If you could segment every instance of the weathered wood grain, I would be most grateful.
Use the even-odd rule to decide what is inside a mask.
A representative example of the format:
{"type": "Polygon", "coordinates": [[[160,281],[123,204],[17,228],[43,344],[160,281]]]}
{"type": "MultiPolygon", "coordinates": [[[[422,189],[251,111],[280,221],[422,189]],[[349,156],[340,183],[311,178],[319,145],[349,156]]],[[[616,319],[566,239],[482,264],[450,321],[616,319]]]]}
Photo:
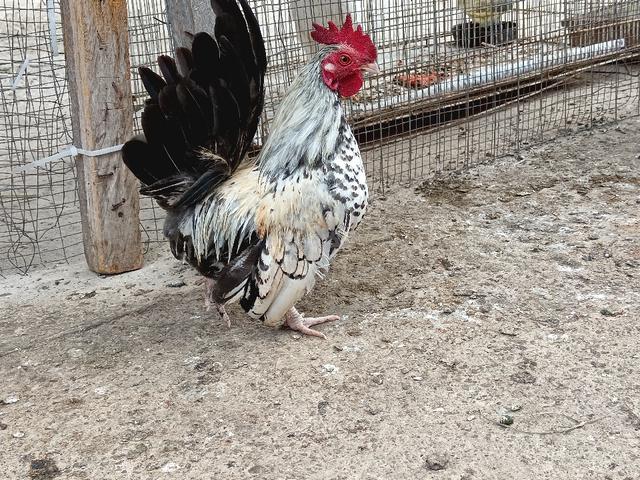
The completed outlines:
{"type": "MultiPolygon", "coordinates": [[[[67,72],[72,108],[74,144],[87,150],[96,150],[121,144],[131,137],[133,130],[133,114],[128,41],[126,0],[61,0],[67,72]]],[[[139,197],[137,181],[122,162],[120,152],[93,158],[79,155],[76,159],[85,256],[88,266],[92,271],[105,274],[116,274],[140,268],[143,262],[141,235],[139,225],[139,197]]]]}
{"type": "Polygon", "coordinates": [[[192,40],[191,35],[203,31],[213,35],[215,20],[215,16],[211,7],[210,0],[167,0],[167,14],[173,40],[176,47],[190,47],[192,40]]]}

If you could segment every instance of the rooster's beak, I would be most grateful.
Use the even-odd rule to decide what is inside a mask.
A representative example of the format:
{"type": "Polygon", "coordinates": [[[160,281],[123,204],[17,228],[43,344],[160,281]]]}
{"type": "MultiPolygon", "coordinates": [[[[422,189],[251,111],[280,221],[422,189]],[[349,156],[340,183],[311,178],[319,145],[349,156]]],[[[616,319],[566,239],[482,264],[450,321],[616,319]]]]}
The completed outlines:
{"type": "Polygon", "coordinates": [[[370,74],[379,74],[381,73],[378,65],[376,62],[371,62],[373,63],[366,64],[361,67],[361,70],[370,74]]]}

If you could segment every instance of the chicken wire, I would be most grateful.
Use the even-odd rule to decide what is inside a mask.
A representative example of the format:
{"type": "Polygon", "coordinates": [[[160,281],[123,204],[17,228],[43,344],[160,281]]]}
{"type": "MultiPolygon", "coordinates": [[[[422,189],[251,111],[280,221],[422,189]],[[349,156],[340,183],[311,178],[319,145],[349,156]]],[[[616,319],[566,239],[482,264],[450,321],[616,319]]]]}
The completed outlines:
{"type": "MultiPolygon", "coordinates": [[[[36,265],[62,263],[83,255],[83,247],[75,165],[73,159],[67,157],[24,172],[17,171],[21,167],[55,154],[73,144],[70,104],[67,87],[59,0],[0,0],[0,276],[13,272],[26,273],[36,265]]],[[[167,26],[164,0],[128,0],[131,66],[152,65],[159,54],[172,52],[172,45],[167,26]]],[[[147,242],[159,240],[162,228],[159,214],[149,198],[141,202],[141,228],[147,242]]],[[[143,87],[137,75],[133,75],[133,96],[136,114],[136,130],[140,130],[139,119],[144,99],[143,87]]]]}
{"type": "MultiPolygon", "coordinates": [[[[266,103],[257,143],[267,136],[270,120],[295,73],[315,48],[308,35],[311,22],[342,21],[347,11],[368,31],[379,48],[379,63],[383,74],[366,81],[363,91],[344,103],[363,151],[371,185],[382,188],[391,183],[422,179],[439,172],[464,168],[500,155],[513,154],[533,143],[547,140],[558,134],[639,113],[640,82],[635,61],[640,53],[640,3],[636,0],[617,1],[559,0],[520,1],[502,0],[467,0],[459,4],[451,0],[343,0],[339,1],[293,0],[281,2],[250,1],[261,23],[269,60],[266,87],[266,103]],[[483,20],[482,29],[467,24],[472,18],[483,20]],[[497,13],[487,20],[487,11],[497,13]]],[[[32,266],[64,262],[82,255],[82,239],[74,162],[67,157],[24,172],[15,172],[19,167],[54,154],[72,143],[69,99],[67,93],[59,0],[0,0],[0,276],[15,272],[26,273],[32,266]]],[[[158,54],[171,53],[172,43],[164,0],[128,0],[131,66],[153,65],[158,54]]],[[[162,213],[146,198],[141,206],[141,226],[147,243],[162,239],[162,213]]],[[[134,71],[132,91],[137,130],[145,93],[134,71]]],[[[184,0],[195,4],[206,0],[184,0]]]]}

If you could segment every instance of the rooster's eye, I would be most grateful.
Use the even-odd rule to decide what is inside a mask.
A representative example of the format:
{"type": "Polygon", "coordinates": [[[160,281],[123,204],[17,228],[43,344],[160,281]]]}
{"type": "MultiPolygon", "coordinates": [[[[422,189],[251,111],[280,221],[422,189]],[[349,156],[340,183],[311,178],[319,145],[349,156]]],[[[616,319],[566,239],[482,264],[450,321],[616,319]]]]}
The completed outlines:
{"type": "Polygon", "coordinates": [[[340,63],[343,65],[347,65],[351,63],[351,58],[347,55],[341,55],[340,58],[340,63]]]}

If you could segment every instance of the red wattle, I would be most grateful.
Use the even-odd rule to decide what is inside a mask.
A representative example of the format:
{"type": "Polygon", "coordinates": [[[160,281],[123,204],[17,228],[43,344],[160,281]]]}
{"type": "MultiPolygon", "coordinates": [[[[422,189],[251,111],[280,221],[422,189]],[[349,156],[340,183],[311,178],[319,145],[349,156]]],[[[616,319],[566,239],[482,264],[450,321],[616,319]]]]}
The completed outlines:
{"type": "Polygon", "coordinates": [[[354,95],[359,92],[362,87],[364,82],[361,74],[358,72],[354,74],[344,78],[340,79],[338,86],[338,93],[343,97],[350,97],[354,95]]]}

